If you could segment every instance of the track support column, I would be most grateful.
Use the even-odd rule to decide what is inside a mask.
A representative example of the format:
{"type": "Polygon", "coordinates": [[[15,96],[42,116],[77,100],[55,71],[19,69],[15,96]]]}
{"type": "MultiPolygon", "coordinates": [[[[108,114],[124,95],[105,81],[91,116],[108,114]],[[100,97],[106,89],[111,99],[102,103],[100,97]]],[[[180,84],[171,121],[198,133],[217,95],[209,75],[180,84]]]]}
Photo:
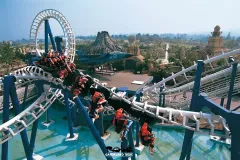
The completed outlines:
{"type": "Polygon", "coordinates": [[[162,84],[160,87],[159,101],[159,106],[161,107],[163,103],[162,104],[163,100],[163,96],[162,92],[164,87],[163,86],[162,84]]]}
{"type": "MultiPolygon", "coordinates": [[[[20,106],[16,92],[16,88],[14,82],[16,81],[15,77],[11,76],[8,77],[10,77],[11,87],[10,91],[10,95],[12,102],[15,112],[15,115],[18,115],[21,111],[20,106]]],[[[26,130],[25,128],[22,132],[20,132],[21,137],[24,148],[25,153],[28,160],[33,160],[33,158],[30,152],[29,151],[29,142],[26,130]]]]}
{"type": "MultiPolygon", "coordinates": [[[[200,103],[198,99],[199,94],[200,86],[201,75],[204,67],[204,64],[202,60],[198,60],[196,75],[195,80],[192,96],[190,108],[190,112],[191,111],[199,112],[201,109],[200,103]]],[[[187,160],[191,160],[190,159],[192,144],[192,140],[194,133],[194,131],[188,130],[186,128],[185,132],[184,139],[183,143],[182,148],[180,159],[181,160],[185,160],[185,157],[187,160]]]]}
{"type": "MultiPolygon", "coordinates": [[[[129,147],[130,148],[131,148],[133,156],[132,155],[131,160],[136,160],[135,153],[135,148],[133,138],[132,131],[132,127],[129,127],[128,135],[129,147]]],[[[134,124],[133,122],[132,126],[134,124]]]]}
{"type": "MultiPolygon", "coordinates": [[[[76,105],[79,109],[79,110],[81,113],[83,117],[86,121],[86,122],[94,137],[101,149],[104,155],[108,154],[108,152],[106,148],[106,144],[105,146],[104,142],[98,132],[91,119],[86,111],[85,107],[84,106],[80,100],[79,98],[75,98],[74,101],[76,105]]],[[[114,159],[110,156],[105,157],[109,160],[113,160],[114,159]]]]}
{"type": "MultiPolygon", "coordinates": [[[[122,136],[121,149],[121,153],[126,150],[127,150],[128,146],[128,142],[127,138],[123,137],[122,136]]],[[[128,157],[122,156],[121,159],[124,160],[128,160],[128,157]]],[[[124,153],[123,152],[123,154],[124,154],[124,153]]]]}
{"type": "MultiPolygon", "coordinates": [[[[139,147],[139,134],[138,136],[140,127],[139,125],[139,122],[136,122],[136,142],[135,147],[139,147]]],[[[140,93],[137,93],[136,96],[136,101],[139,102],[140,102],[140,93]]]]}
{"type": "Polygon", "coordinates": [[[223,108],[224,106],[224,98],[221,98],[220,106],[221,105],[223,108]]]}
{"type": "Polygon", "coordinates": [[[95,120],[95,125],[96,127],[99,132],[100,136],[103,137],[104,136],[104,132],[103,119],[103,114],[101,111],[99,114],[99,118],[95,120]]]}
{"type": "Polygon", "coordinates": [[[69,130],[69,135],[66,137],[71,138],[73,138],[74,137],[73,130],[72,120],[69,106],[69,99],[68,101],[69,97],[69,92],[66,90],[64,90],[64,97],[65,105],[67,113],[67,117],[69,130]]]}
{"type": "MultiPolygon", "coordinates": [[[[39,120],[38,119],[34,121],[32,128],[31,137],[30,139],[29,152],[30,155],[33,156],[33,152],[35,147],[35,143],[37,132],[38,124],[39,120]]],[[[44,82],[40,80],[38,81],[36,81],[35,84],[37,88],[38,92],[38,97],[40,97],[44,91],[43,84],[44,86],[44,82]]]]}
{"type": "Polygon", "coordinates": [[[73,127],[76,127],[76,105],[74,104],[71,109],[71,118],[72,116],[73,127]]]}
{"type": "Polygon", "coordinates": [[[140,130],[139,122],[136,122],[136,143],[135,147],[139,147],[139,128],[140,130]]]}
{"type": "Polygon", "coordinates": [[[25,90],[24,93],[24,97],[21,107],[22,112],[24,109],[25,111],[25,106],[27,95],[28,88],[29,84],[26,84],[25,90]]]}
{"type": "MultiPolygon", "coordinates": [[[[49,45],[48,36],[48,28],[49,30],[48,24],[49,26],[49,21],[48,20],[44,20],[45,34],[45,54],[49,53],[48,52],[48,43],[49,45]]],[[[44,122],[46,125],[47,127],[49,123],[50,123],[48,110],[44,113],[46,113],[46,121],[44,122]]]]}
{"type": "Polygon", "coordinates": [[[132,133],[134,133],[135,127],[135,123],[137,122],[133,121],[132,126],[132,133]]]}
{"type": "Polygon", "coordinates": [[[238,124],[240,120],[240,116],[239,112],[234,112],[236,111],[232,112],[231,112],[228,117],[227,121],[229,126],[229,128],[231,132],[231,160],[239,160],[240,154],[240,146],[239,148],[240,144],[240,131],[239,124],[238,124]]]}
{"type": "Polygon", "coordinates": [[[232,94],[234,87],[235,80],[237,72],[237,68],[238,64],[237,62],[232,65],[232,69],[231,80],[229,88],[228,96],[226,109],[230,110],[231,102],[232,98],[232,94]]]}
{"type": "MultiPolygon", "coordinates": [[[[11,83],[12,80],[13,79],[8,76],[6,76],[5,78],[4,76],[3,83],[4,87],[3,96],[3,123],[7,122],[9,119],[9,102],[10,88],[13,83],[12,81],[11,83]]],[[[4,160],[8,160],[8,141],[6,141],[6,142],[2,144],[2,150],[1,159],[4,160]]],[[[3,132],[6,134],[8,134],[8,131],[3,132]]]]}
{"type": "MultiPolygon", "coordinates": [[[[54,51],[56,51],[56,45],[54,41],[53,37],[49,23],[49,22],[48,20],[44,20],[45,30],[45,54],[49,53],[48,52],[48,43],[49,45],[48,37],[49,35],[50,39],[51,43],[54,51]]],[[[46,113],[46,122],[44,122],[44,125],[47,127],[55,121],[50,120],[49,115],[49,110],[47,110],[46,113]]]]}
{"type": "Polygon", "coordinates": [[[48,38],[48,34],[49,35],[52,46],[54,51],[56,51],[56,45],[54,41],[53,35],[51,31],[50,24],[49,26],[49,21],[47,20],[45,20],[45,39],[48,38]],[[46,36],[47,33],[47,38],[46,36]]]}

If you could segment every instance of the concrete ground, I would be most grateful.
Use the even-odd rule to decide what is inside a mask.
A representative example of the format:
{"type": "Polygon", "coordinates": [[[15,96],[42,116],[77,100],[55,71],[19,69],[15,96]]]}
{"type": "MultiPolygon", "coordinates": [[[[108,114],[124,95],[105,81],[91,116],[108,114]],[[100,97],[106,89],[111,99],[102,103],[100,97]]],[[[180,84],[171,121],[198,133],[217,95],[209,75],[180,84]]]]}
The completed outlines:
{"type": "MultiPolygon", "coordinates": [[[[45,160],[54,160],[58,159],[63,160],[102,160],[106,158],[104,156],[91,133],[87,128],[83,128],[78,131],[79,135],[78,139],[76,143],[66,143],[64,140],[68,132],[68,128],[67,121],[63,119],[66,114],[64,109],[60,109],[56,110],[56,106],[55,108],[50,108],[49,112],[51,117],[55,122],[50,128],[46,129],[39,125],[37,135],[34,153],[43,156],[45,160]]],[[[146,147],[142,153],[138,158],[140,160],[175,160],[179,158],[181,151],[181,147],[183,142],[184,132],[176,130],[170,129],[160,129],[154,128],[153,131],[156,137],[155,152],[153,156],[149,155],[149,151],[146,147]]],[[[210,141],[209,136],[210,135],[206,135],[195,133],[194,137],[191,160],[223,160],[230,159],[230,152],[226,146],[210,141]]],[[[9,160],[17,160],[24,159],[25,155],[20,135],[18,135],[9,141],[9,160]]],[[[119,136],[114,131],[112,126],[109,130],[111,134],[110,138],[106,142],[107,147],[108,145],[116,147],[120,147],[120,142],[118,142],[119,136]]],[[[29,138],[31,131],[31,126],[27,131],[29,138]]],[[[45,115],[43,115],[39,121],[40,122],[44,121],[45,115]]],[[[120,159],[120,157],[116,157],[113,159],[120,159]]]]}

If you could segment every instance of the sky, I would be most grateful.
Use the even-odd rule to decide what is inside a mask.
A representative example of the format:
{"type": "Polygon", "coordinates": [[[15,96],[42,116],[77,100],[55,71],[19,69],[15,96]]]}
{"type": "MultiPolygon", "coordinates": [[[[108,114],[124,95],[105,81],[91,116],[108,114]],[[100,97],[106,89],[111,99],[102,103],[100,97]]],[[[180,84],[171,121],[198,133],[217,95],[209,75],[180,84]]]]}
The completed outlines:
{"type": "MultiPolygon", "coordinates": [[[[70,23],[75,35],[96,35],[98,31],[107,31],[111,34],[124,34],[145,33],[156,34],[167,33],[210,33],[216,25],[219,25],[223,31],[227,31],[231,30],[240,32],[240,20],[238,19],[240,2],[239,0],[0,0],[0,41],[5,40],[15,40],[24,38],[28,39],[31,24],[35,16],[41,11],[45,9],[56,9],[64,15],[70,23]]],[[[55,20],[51,20],[51,28],[54,35],[62,35],[62,31],[60,26],[55,20]]],[[[43,26],[38,36],[43,38],[43,26]]]]}

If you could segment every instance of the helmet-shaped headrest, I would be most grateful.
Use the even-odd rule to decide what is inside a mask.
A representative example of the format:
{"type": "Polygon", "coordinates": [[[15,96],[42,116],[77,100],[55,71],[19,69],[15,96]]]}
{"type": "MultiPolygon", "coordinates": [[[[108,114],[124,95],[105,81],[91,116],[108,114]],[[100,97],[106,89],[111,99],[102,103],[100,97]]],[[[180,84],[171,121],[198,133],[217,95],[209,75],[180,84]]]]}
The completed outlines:
{"type": "Polygon", "coordinates": [[[143,130],[147,130],[148,126],[149,125],[145,122],[144,124],[143,122],[142,129],[143,130]]]}
{"type": "Polygon", "coordinates": [[[116,112],[121,112],[122,113],[123,112],[123,108],[119,108],[116,112]]]}
{"type": "Polygon", "coordinates": [[[117,119],[121,118],[123,115],[123,110],[124,109],[120,108],[116,111],[116,115],[115,113],[117,119]]]}
{"type": "Polygon", "coordinates": [[[95,91],[93,95],[93,98],[98,98],[102,97],[102,94],[99,92],[95,91]]]}

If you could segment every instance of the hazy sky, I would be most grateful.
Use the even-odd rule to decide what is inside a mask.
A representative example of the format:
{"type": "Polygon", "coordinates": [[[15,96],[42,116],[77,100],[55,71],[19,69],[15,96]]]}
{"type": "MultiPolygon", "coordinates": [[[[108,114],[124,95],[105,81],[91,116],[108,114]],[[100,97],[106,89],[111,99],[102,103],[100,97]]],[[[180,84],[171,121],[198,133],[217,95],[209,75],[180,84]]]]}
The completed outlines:
{"type": "MultiPolygon", "coordinates": [[[[137,33],[180,33],[203,32],[211,32],[214,26],[218,24],[223,30],[240,29],[239,11],[240,0],[0,0],[0,40],[14,40],[29,37],[29,31],[32,22],[37,13],[45,9],[56,9],[66,16],[72,27],[75,35],[86,35],[95,34],[99,31],[107,30],[111,34],[128,33],[126,34],[137,33]]],[[[55,35],[62,34],[61,27],[58,26],[56,22],[51,22],[51,27],[55,35]]],[[[41,38],[44,35],[40,34],[41,38]]]]}

